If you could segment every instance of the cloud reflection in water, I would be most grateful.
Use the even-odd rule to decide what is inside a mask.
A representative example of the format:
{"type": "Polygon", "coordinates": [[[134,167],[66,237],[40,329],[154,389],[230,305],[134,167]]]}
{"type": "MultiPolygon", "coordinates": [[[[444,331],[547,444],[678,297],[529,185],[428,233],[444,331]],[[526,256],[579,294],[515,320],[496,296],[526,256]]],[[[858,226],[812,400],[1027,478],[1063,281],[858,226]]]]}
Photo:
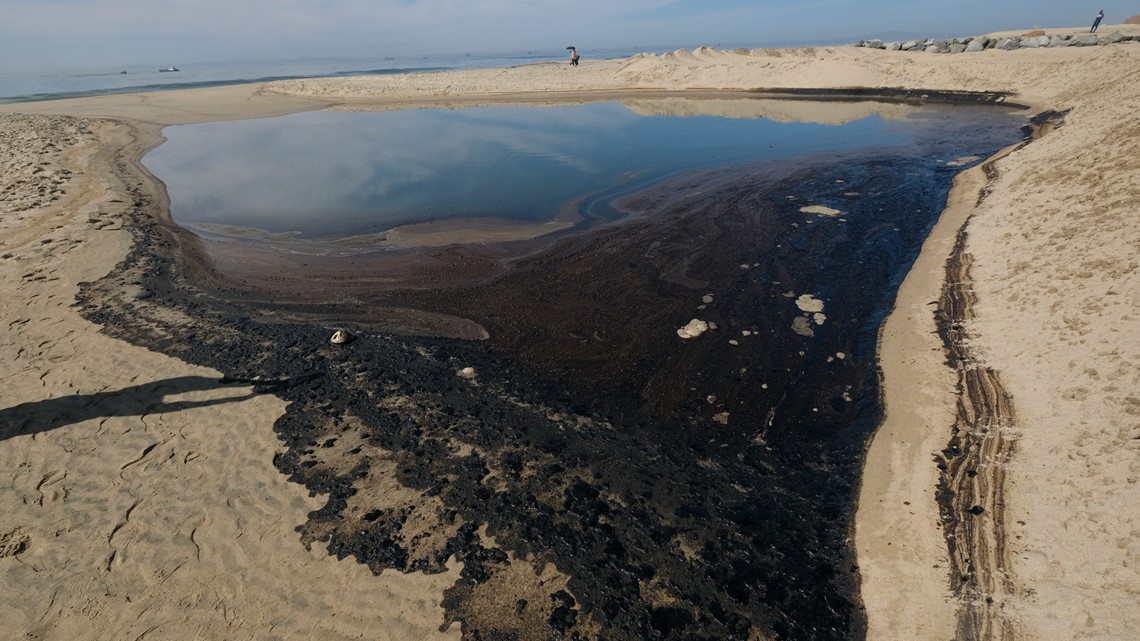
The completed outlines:
{"type": "Polygon", "coordinates": [[[310,112],[265,119],[167,127],[167,142],[146,156],[144,164],[168,186],[174,219],[183,224],[235,225],[273,232],[298,231],[305,237],[322,238],[380,232],[401,224],[456,217],[498,217],[530,221],[553,221],[564,203],[582,195],[617,189],[636,175],[639,185],[658,177],[698,168],[792,156],[811,148],[834,148],[907,143],[907,136],[875,115],[841,127],[705,116],[680,117],[639,115],[616,102],[552,107],[484,107],[459,110],[429,109],[375,112],[310,112]]]}

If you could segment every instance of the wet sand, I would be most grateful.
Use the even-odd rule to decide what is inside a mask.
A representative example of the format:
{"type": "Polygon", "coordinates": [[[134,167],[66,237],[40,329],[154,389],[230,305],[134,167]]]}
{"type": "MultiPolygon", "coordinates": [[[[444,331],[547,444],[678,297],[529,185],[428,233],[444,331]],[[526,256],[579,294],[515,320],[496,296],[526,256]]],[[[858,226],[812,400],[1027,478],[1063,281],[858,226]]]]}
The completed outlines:
{"type": "MultiPolygon", "coordinates": [[[[249,308],[210,298],[187,298],[174,285],[208,276],[209,264],[170,262],[169,256],[195,256],[197,242],[154,224],[155,208],[161,209],[161,191],[128,177],[126,185],[111,188],[118,196],[102,201],[92,199],[93,192],[76,192],[54,205],[47,199],[24,213],[19,232],[3,247],[17,263],[5,263],[5,277],[19,278],[6,287],[29,300],[68,300],[69,294],[51,279],[94,282],[117,256],[129,256],[110,278],[84,288],[82,295],[87,316],[108,325],[109,330],[192,362],[220,361],[235,365],[226,371],[232,378],[249,380],[254,372],[280,374],[255,387],[295,401],[296,409],[277,422],[287,446],[276,459],[277,466],[328,497],[328,502],[301,529],[306,542],[330,541],[330,551],[339,556],[355,555],[374,570],[385,567],[445,569],[442,565],[451,554],[462,560],[465,576],[447,592],[446,615],[485,630],[496,624],[503,611],[513,611],[524,635],[546,635],[551,628],[594,632],[601,621],[619,624],[628,635],[662,635],[667,630],[710,624],[694,618],[692,608],[677,604],[700,603],[707,608],[696,611],[712,615],[718,625],[743,626],[740,618],[751,616],[759,629],[793,636],[829,636],[832,632],[795,628],[821,612],[837,634],[858,636],[861,627],[857,603],[834,599],[834,595],[853,594],[853,579],[835,576],[804,581],[803,568],[839,567],[851,560],[827,556],[842,548],[832,534],[819,534],[793,550],[797,556],[787,557],[787,549],[776,548],[777,555],[750,559],[747,568],[763,569],[756,578],[768,581],[762,606],[749,599],[750,606],[742,610],[739,601],[746,591],[730,599],[701,583],[712,578],[717,585],[733,584],[732,576],[745,591],[762,585],[739,573],[732,560],[757,551],[732,536],[705,541],[690,538],[703,529],[690,526],[723,517],[727,533],[785,524],[792,532],[806,525],[793,516],[791,522],[772,520],[770,513],[757,520],[755,512],[719,512],[707,503],[708,492],[701,488],[732,487],[729,479],[743,478],[746,489],[765,487],[765,477],[774,470],[759,464],[743,476],[741,462],[727,461],[719,451],[722,441],[704,442],[691,438],[704,423],[676,426],[676,445],[627,421],[637,413],[619,399],[584,396],[569,387],[561,391],[535,379],[528,388],[526,372],[505,369],[490,343],[433,342],[427,339],[393,339],[384,335],[366,335],[346,351],[323,345],[329,328],[314,328],[304,332],[278,321],[282,314],[242,318],[234,310],[249,308]],[[573,567],[557,560],[574,556],[571,551],[596,550],[605,560],[650,556],[649,569],[616,562],[603,571],[573,572],[573,567]],[[614,471],[593,468],[597,452],[582,449],[584,442],[607,443],[606,452],[631,453],[609,463],[614,471]],[[70,243],[65,238],[76,238],[82,246],[96,247],[102,260],[65,261],[70,243]],[[675,494],[661,480],[674,469],[678,475],[694,479],[693,495],[675,494]],[[669,454],[652,465],[636,465],[650,443],[669,454]],[[621,618],[622,606],[632,603],[651,604],[644,617],[621,618]],[[101,211],[83,210],[85,218],[75,218],[67,203],[101,202],[101,211]],[[134,249],[128,255],[125,235],[112,229],[119,220],[136,233],[134,249]],[[119,244],[114,246],[93,243],[97,230],[113,234],[119,244]],[[47,269],[9,272],[9,266],[36,261],[47,269]],[[578,580],[608,580],[607,589],[587,590],[578,580]],[[365,442],[373,450],[368,470],[360,465],[365,442]],[[515,523],[503,523],[501,515],[515,513],[527,516],[515,523]],[[624,543],[643,541],[619,555],[614,540],[624,543]],[[704,576],[692,576],[693,563],[710,569],[704,576]],[[552,594],[550,599],[535,602],[522,594],[552,594]],[[406,533],[417,545],[409,547],[395,542],[406,533]],[[80,271],[59,271],[54,265],[82,265],[80,271]],[[371,352],[370,341],[385,342],[382,353],[371,352]],[[795,566],[797,574],[780,571],[783,561],[795,566]],[[559,479],[554,493],[544,479],[559,479]],[[646,545],[668,539],[674,546],[646,545]],[[262,345],[275,345],[275,352],[267,354],[262,345]],[[104,230],[99,218],[106,217],[111,222],[104,230]],[[625,476],[614,471],[643,470],[625,476]],[[595,406],[575,407],[586,399],[595,406]],[[226,345],[224,350],[210,349],[211,344],[226,345]]],[[[978,625],[990,638],[1064,635],[1078,619],[1066,614],[1073,611],[1084,613],[1084,628],[1112,638],[1113,632],[1127,630],[1136,610],[1125,605],[1135,577],[1106,560],[1131,553],[1127,545],[1096,545],[1098,541],[1117,541],[1112,532],[1127,532],[1127,517],[1108,519],[1096,516],[1111,505],[1127,505],[1128,487],[1114,484],[1111,478],[1127,478],[1130,463],[1096,448],[1127,432],[1126,426],[1108,408],[1127,407],[1128,388],[1121,392],[1119,384],[1104,387],[1107,403],[1090,408],[1090,387],[1076,388],[1050,397],[1047,391],[1059,388],[1050,382],[1045,391],[1043,407],[1073,424],[1089,425],[1088,418],[1103,417],[1077,432],[1075,458],[1064,442],[1049,439],[1055,423],[1041,414],[1041,408],[1016,399],[1041,399],[1040,380],[1052,381],[1042,373],[1055,371],[1062,376],[1067,367],[1048,368],[1048,353],[1068,354],[1079,362],[1081,341],[1091,341],[1100,364],[1084,366],[1082,377],[1101,377],[1096,369],[1130,381],[1117,365],[1125,356],[1111,334],[1125,328],[1132,317],[1112,306],[1120,291],[1134,292],[1135,279],[1110,268],[1097,273],[1075,270],[1065,279],[1077,278],[1098,295],[1100,311],[1120,320],[1107,326],[1104,333],[1079,322],[1082,315],[1071,309],[1064,326],[1053,327],[1054,313],[1041,313],[1041,305],[1064,305],[1063,299],[1047,294],[1050,281],[1034,280],[1042,271],[1012,259],[994,260],[1012,252],[1019,246],[1008,241],[1014,230],[1030,228],[1023,220],[1009,212],[1036,211],[1027,204],[1049,202],[1033,199],[1032,187],[1045,177],[1056,187],[1051,193],[1079,216],[1089,208],[1080,198],[1090,176],[1079,171],[1070,176],[1049,162],[1087,137],[1098,145],[1088,150],[1076,162],[1076,168],[1091,162],[1109,177],[1128,171],[1128,154],[1119,155],[1120,139],[1134,139],[1131,133],[1136,118],[1119,110],[1127,106],[1131,82],[1118,82],[1119,70],[1106,71],[1108,63],[1133,55],[1116,51],[1017,52],[999,64],[1025,76],[1015,80],[981,74],[952,81],[942,86],[985,90],[1023,89],[1027,102],[1060,108],[1074,107],[1063,127],[996,164],[997,170],[983,187],[985,199],[967,199],[965,206],[976,216],[960,246],[978,253],[969,270],[977,302],[962,322],[970,330],[971,359],[1008,365],[1002,372],[1007,391],[1016,400],[1016,423],[1002,421],[982,428],[1020,437],[1013,461],[1005,469],[1016,477],[1006,484],[1006,545],[1009,547],[997,570],[1011,578],[1006,583],[993,583],[990,576],[967,581],[963,601],[945,597],[948,588],[960,590],[946,573],[946,582],[938,581],[938,574],[907,580],[861,560],[881,554],[873,545],[858,550],[872,638],[888,638],[875,631],[887,630],[892,638],[929,638],[912,632],[917,621],[915,606],[935,602],[940,610],[935,616],[952,629],[980,612],[987,625],[978,625]],[[1078,85],[1085,77],[1084,92],[1096,78],[1112,76],[1113,82],[1098,89],[1123,94],[1119,104],[1097,101],[1098,108],[1114,114],[1112,135],[1103,122],[1082,107],[1087,94],[1058,88],[1054,79],[1070,58],[1081,62],[1067,84],[1078,85]],[[1042,486],[1052,474],[1032,471],[1040,465],[1063,458],[1063,448],[1070,451],[1069,460],[1091,466],[1059,487],[1042,486]],[[1030,335],[1056,337],[1056,347],[1073,343],[1071,350],[1036,350],[1028,360],[1016,347],[1026,345],[1024,331],[1001,323],[1027,323],[1040,328],[1030,335]],[[1049,521],[1060,517],[1084,538],[1085,546],[1057,546],[1041,540],[1062,532],[1049,521]],[[913,598],[900,613],[880,599],[894,594],[934,594],[934,599],[913,598]],[[1068,509],[1048,509],[1049,503],[1032,502],[1056,493],[1083,506],[1068,509]],[[1102,558],[1084,571],[1063,563],[1079,547],[1085,564],[1102,558]],[[1085,582],[1080,571],[1111,580],[1111,584],[1085,582]],[[1085,589],[1099,595],[1095,601],[1070,598],[1085,589]],[[992,597],[997,605],[990,611],[970,605],[992,597]],[[1014,279],[1018,296],[994,286],[1014,279]],[[1019,308],[1017,316],[998,313],[1008,304],[1019,308]],[[1038,437],[1023,431],[1025,425],[1038,426],[1038,437]],[[1098,535],[1080,524],[1099,523],[1098,535]],[[1064,413],[1071,404],[1086,414],[1064,413]],[[980,585],[994,593],[972,593],[980,585]],[[1033,616],[1040,608],[1050,612],[1045,616],[1033,616]],[[1037,181],[1025,179],[1036,171],[1037,181]],[[1090,487],[1107,488],[1097,494],[1090,487]]],[[[105,339],[71,313],[49,306],[36,317],[48,323],[12,317],[9,334],[15,363],[26,354],[16,348],[23,345],[38,344],[31,357],[54,360],[59,375],[40,375],[41,386],[12,387],[12,399],[42,399],[42,386],[52,385],[53,395],[75,387],[84,363],[95,363],[99,378],[110,381],[109,372],[129,373],[149,352],[137,350],[119,362],[100,357],[111,349],[91,347],[95,338],[105,339]],[[29,332],[58,324],[62,318],[73,325],[67,345],[80,345],[61,366],[64,345],[37,340],[29,332]]],[[[19,511],[19,522],[5,523],[5,564],[35,559],[50,549],[40,534],[50,532],[51,524],[40,520],[57,512],[19,511]]],[[[57,453],[36,452],[35,441],[74,451],[64,426],[31,439],[24,427],[6,439],[6,452],[29,462],[55,460],[71,470],[71,478],[105,478],[106,474],[81,472],[81,459],[59,459],[57,453]]],[[[133,550],[148,549],[150,555],[122,555],[110,547],[122,525],[84,529],[76,526],[66,530],[72,544],[68,547],[107,551],[111,558],[160,560],[159,566],[174,561],[176,547],[134,545],[133,550]],[[95,547],[81,540],[104,541],[95,547]]],[[[20,576],[20,585],[25,597],[8,599],[13,620],[31,621],[38,599],[27,594],[49,595],[56,578],[70,576],[67,563],[40,564],[41,573],[20,576]],[[49,576],[42,575],[44,569],[51,569],[49,576]]],[[[1106,238],[1095,246],[1105,261],[1134,239],[1109,217],[1115,213],[1116,219],[1128,220],[1119,212],[1120,203],[1104,195],[1127,194],[1135,186],[1124,180],[1101,184],[1103,193],[1092,200],[1104,206],[1097,216],[1104,229],[1116,229],[1116,238],[1106,238]]],[[[902,83],[934,78],[951,63],[915,57],[890,58],[888,52],[857,52],[887,68],[902,83]]],[[[281,600],[248,601],[246,596],[260,593],[251,579],[226,592],[237,608],[223,611],[244,614],[274,612],[273,603],[295,605],[299,595],[285,595],[281,600]]],[[[61,484],[58,475],[46,473],[37,482],[29,476],[26,485],[31,496],[77,506],[70,496],[90,483],[61,484]]],[[[1024,242],[1052,265],[1057,255],[1088,248],[1081,230],[1060,222],[1054,227],[1068,235],[1062,246],[1055,239],[1046,246],[1029,237],[1024,242]]],[[[132,454],[127,439],[119,438],[98,441],[100,447],[124,446],[119,478],[129,475],[124,469],[150,469],[149,455],[167,451],[147,441],[132,454]]],[[[213,575],[191,571],[209,566],[197,562],[177,572],[181,582],[170,593],[154,593],[154,604],[167,603],[163,594],[207,594],[213,575]]],[[[796,478],[792,461],[773,455],[773,460],[791,467],[773,469],[786,480],[800,478],[804,488],[852,462],[831,461],[796,478]]],[[[890,546],[891,532],[923,533],[923,541],[938,541],[945,534],[935,528],[933,539],[915,524],[930,523],[928,495],[922,512],[897,522],[881,541],[890,546]]],[[[66,606],[39,618],[46,629],[62,630],[76,623],[84,611],[66,606]]],[[[196,545],[210,532],[234,535],[218,528],[219,519],[212,519],[199,530],[188,522],[172,527],[196,545]]],[[[62,603],[79,603],[85,598],[105,610],[130,613],[130,606],[117,606],[115,589],[99,597],[94,591],[62,603]]],[[[190,608],[182,620],[220,630],[237,618],[212,618],[205,610],[190,608]]],[[[793,496],[781,493],[770,509],[777,514],[804,514],[793,496]]],[[[286,530],[269,539],[271,542],[244,550],[246,557],[253,552],[288,547],[291,536],[286,530]]],[[[686,399],[673,393],[648,396],[646,406],[679,407],[686,399]]],[[[958,73],[973,66],[993,70],[1000,53],[962,61],[958,73]]],[[[149,621],[170,622],[169,611],[144,607],[139,626],[149,621]]],[[[216,411],[193,421],[193,425],[217,425],[230,419],[216,411]]],[[[733,412],[712,414],[710,427],[731,426],[733,412]]],[[[700,292],[700,281],[714,281],[682,271],[677,277],[700,292]]],[[[258,416],[271,420],[278,408],[243,411],[248,421],[258,416]]],[[[127,168],[121,160],[98,165],[101,169],[79,175],[107,175],[107,167],[127,168]]],[[[175,361],[161,360],[157,368],[145,371],[176,374],[175,361]]],[[[4,378],[8,383],[32,384],[14,370],[4,378]]],[[[198,384],[176,387],[195,398],[202,393],[198,384]]],[[[943,429],[945,448],[950,448],[953,425],[935,429],[943,429]]],[[[289,315],[320,314],[327,310],[290,309],[289,315]]],[[[191,408],[175,405],[167,416],[180,417],[191,408]]],[[[1048,207],[1044,213],[1054,221],[1065,208],[1048,207]]],[[[935,358],[944,358],[939,339],[930,344],[935,358]]],[[[925,551],[909,556],[917,563],[931,562],[925,551]]],[[[32,361],[30,372],[45,372],[43,360],[32,361]]],[[[64,140],[58,130],[48,128],[45,134],[51,140],[64,140]]],[[[715,333],[694,340],[706,350],[715,333]]],[[[143,434],[164,424],[142,421],[143,434]]],[[[124,506],[127,521],[143,512],[124,506]]],[[[702,77],[709,85],[717,81],[719,70],[702,77]]],[[[572,336],[587,347],[593,334],[572,336]]],[[[51,149],[32,151],[33,157],[51,157],[51,149]]],[[[496,330],[492,309],[483,323],[496,330]]],[[[131,564],[130,571],[146,573],[148,566],[131,564]]],[[[831,484],[840,495],[855,488],[831,484]]],[[[215,375],[192,367],[187,375],[215,375]]],[[[890,515],[905,509],[894,505],[884,506],[890,515]]],[[[59,161],[76,168],[77,156],[59,161]]],[[[943,307],[949,311],[954,296],[944,297],[943,307]]],[[[191,109],[177,109],[177,118],[186,118],[191,109]]],[[[900,433],[887,445],[911,438],[900,433]]],[[[913,305],[915,300],[902,297],[899,306],[913,305]]],[[[889,470],[896,480],[905,473],[896,468],[889,470]]],[[[941,425],[932,415],[922,425],[941,425]]],[[[340,613],[352,608],[343,602],[336,604],[340,613]]],[[[613,376],[636,376],[636,368],[613,376]]],[[[64,184],[71,184],[68,175],[56,174],[64,184]]],[[[308,614],[290,620],[304,625],[308,614]]],[[[606,239],[608,242],[635,242],[633,239],[606,239]]],[[[754,505],[745,499],[727,505],[754,505]]],[[[105,615],[95,620],[108,624],[113,620],[105,615]]],[[[863,478],[869,479],[879,472],[869,469],[863,478]]],[[[519,332],[520,345],[531,337],[519,332]]],[[[865,368],[867,358],[852,358],[865,368]]],[[[1095,303],[1075,296],[1074,303],[1095,303]]],[[[29,123],[10,125],[25,131],[29,123]]],[[[578,371],[590,373],[588,361],[578,371]]],[[[134,378],[118,384],[128,389],[134,378]]],[[[75,408],[62,413],[81,416],[75,408]]],[[[171,468],[152,468],[169,475],[171,468]]],[[[541,281],[541,268],[531,269],[541,281]]],[[[865,492],[861,505],[871,505],[865,492]]],[[[228,495],[232,490],[222,489],[216,495],[228,495]]],[[[297,486],[282,486],[287,494],[297,486]]],[[[835,505],[850,504],[837,497],[835,505]]],[[[98,562],[86,561],[85,566],[96,567],[98,562]]],[[[242,509],[243,520],[253,517],[242,509]]],[[[91,108],[105,113],[105,105],[91,108]]],[[[864,490],[875,486],[864,480],[864,490]]],[[[535,362],[541,362],[542,354],[535,354],[535,362]]]]}

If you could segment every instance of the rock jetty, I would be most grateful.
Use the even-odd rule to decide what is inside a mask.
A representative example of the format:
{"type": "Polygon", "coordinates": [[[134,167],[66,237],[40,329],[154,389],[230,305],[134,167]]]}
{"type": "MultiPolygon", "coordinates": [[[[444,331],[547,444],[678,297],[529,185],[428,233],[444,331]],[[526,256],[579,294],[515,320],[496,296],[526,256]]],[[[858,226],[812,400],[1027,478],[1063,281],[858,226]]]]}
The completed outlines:
{"type": "Polygon", "coordinates": [[[855,46],[893,51],[918,51],[932,53],[964,53],[977,52],[989,49],[1012,50],[1029,48],[1101,46],[1120,43],[1140,42],[1140,35],[1130,36],[1115,32],[1108,35],[1086,34],[1046,35],[1039,31],[1019,36],[1000,38],[992,38],[984,36],[957,38],[945,40],[930,39],[887,42],[877,39],[859,41],[855,46]]]}

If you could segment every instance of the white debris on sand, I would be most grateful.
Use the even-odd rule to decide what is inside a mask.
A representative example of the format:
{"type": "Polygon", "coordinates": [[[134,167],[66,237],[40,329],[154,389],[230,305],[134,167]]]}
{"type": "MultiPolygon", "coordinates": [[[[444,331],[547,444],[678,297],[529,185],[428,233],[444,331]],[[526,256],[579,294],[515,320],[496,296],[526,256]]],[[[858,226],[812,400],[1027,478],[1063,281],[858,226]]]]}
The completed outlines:
{"type": "Polygon", "coordinates": [[[471,380],[476,377],[476,370],[472,367],[468,366],[461,369],[456,372],[456,375],[463,378],[471,380]]]}
{"type": "Polygon", "coordinates": [[[336,330],[329,339],[332,344],[342,345],[351,342],[355,337],[349,332],[345,330],[336,330]]]}

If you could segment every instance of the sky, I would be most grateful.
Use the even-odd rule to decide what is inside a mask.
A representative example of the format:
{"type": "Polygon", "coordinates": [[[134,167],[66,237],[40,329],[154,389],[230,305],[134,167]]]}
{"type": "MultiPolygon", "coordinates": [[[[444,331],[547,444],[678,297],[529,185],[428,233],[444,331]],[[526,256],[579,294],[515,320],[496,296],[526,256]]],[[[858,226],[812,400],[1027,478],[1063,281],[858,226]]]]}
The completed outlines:
{"type": "Polygon", "coordinates": [[[284,60],[309,57],[396,57],[438,54],[555,51],[572,44],[584,51],[676,48],[701,46],[748,47],[844,43],[877,36],[886,39],[923,36],[972,35],[1000,30],[1040,27],[1087,27],[1098,9],[1104,8],[1108,25],[1140,12],[1137,0],[1099,0],[1095,3],[1065,0],[645,0],[0,0],[0,74],[233,60],[284,60]]]}

